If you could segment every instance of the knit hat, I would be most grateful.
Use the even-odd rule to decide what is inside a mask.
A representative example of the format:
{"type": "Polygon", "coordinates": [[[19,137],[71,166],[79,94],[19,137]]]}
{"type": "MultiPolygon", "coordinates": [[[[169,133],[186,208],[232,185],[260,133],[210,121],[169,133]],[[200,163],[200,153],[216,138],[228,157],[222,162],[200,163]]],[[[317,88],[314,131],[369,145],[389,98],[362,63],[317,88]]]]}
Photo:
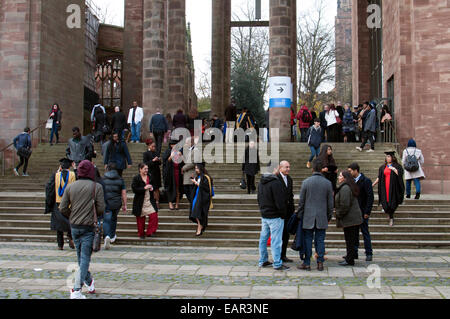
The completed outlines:
{"type": "Polygon", "coordinates": [[[95,181],[95,176],[96,176],[95,172],[95,168],[93,164],[89,161],[87,160],[83,160],[79,165],[77,170],[78,178],[87,178],[92,180],[95,181]]]}

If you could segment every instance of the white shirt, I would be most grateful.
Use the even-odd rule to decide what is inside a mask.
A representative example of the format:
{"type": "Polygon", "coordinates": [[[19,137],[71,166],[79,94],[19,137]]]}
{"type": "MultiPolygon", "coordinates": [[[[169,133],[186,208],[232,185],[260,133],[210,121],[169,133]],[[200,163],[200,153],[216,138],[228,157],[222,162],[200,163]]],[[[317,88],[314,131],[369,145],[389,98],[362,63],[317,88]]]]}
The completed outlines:
{"type": "MultiPolygon", "coordinates": [[[[135,124],[136,124],[142,121],[144,114],[143,115],[143,110],[142,108],[138,106],[136,109],[135,118],[135,124]]],[[[131,108],[129,112],[128,121],[127,123],[130,124],[132,124],[132,122],[133,108],[131,108]]]]}
{"type": "Polygon", "coordinates": [[[282,177],[285,183],[286,187],[288,187],[288,181],[286,176],[280,172],[280,174],[282,177]]]}
{"type": "Polygon", "coordinates": [[[330,111],[325,113],[325,118],[327,122],[327,126],[330,126],[337,123],[336,117],[340,116],[339,115],[339,114],[335,109],[334,111],[330,111]]]}

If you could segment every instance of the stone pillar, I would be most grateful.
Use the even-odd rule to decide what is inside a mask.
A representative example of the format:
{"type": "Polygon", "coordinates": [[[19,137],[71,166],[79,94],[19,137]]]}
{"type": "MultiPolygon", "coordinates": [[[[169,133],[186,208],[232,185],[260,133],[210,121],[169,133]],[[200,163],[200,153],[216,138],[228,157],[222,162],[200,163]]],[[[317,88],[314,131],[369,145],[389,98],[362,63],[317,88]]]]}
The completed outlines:
{"type": "Polygon", "coordinates": [[[142,132],[144,137],[148,136],[149,128],[149,119],[158,107],[163,111],[165,110],[164,87],[165,89],[165,54],[166,32],[166,20],[165,16],[166,8],[166,0],[144,0],[143,47],[143,99],[142,106],[144,110],[144,119],[142,123],[142,132]]]}
{"type": "Polygon", "coordinates": [[[212,82],[211,115],[216,114],[221,118],[224,114],[225,108],[230,103],[231,89],[231,15],[231,0],[214,0],[212,4],[212,82]]]}
{"type": "Polygon", "coordinates": [[[369,35],[369,29],[367,26],[367,19],[368,15],[367,10],[367,0],[353,0],[352,5],[352,43],[354,44],[352,47],[352,67],[353,71],[352,75],[353,81],[353,103],[356,104],[362,103],[365,101],[369,101],[370,95],[370,64],[369,35]]]}
{"type": "MultiPolygon", "coordinates": [[[[270,51],[269,72],[271,77],[278,76],[287,76],[291,77],[292,84],[296,82],[296,63],[294,63],[296,54],[296,47],[293,43],[293,38],[296,31],[296,22],[293,16],[296,16],[296,0],[270,0],[270,18],[269,22],[270,36],[270,51]]],[[[279,128],[279,142],[290,142],[290,108],[270,108],[270,128],[279,128]]],[[[277,138],[272,135],[271,139],[277,138]]],[[[296,96],[293,93],[293,98],[296,96]]]]}
{"type": "Polygon", "coordinates": [[[128,111],[135,99],[139,104],[142,105],[142,77],[143,45],[143,15],[144,5],[143,0],[126,0],[125,5],[124,47],[123,76],[122,82],[123,86],[122,108],[125,114],[128,115],[128,111]]]}
{"type": "Polygon", "coordinates": [[[164,110],[165,113],[175,114],[178,109],[186,109],[187,97],[185,90],[186,51],[186,30],[185,7],[185,0],[170,0],[168,3],[168,40],[167,63],[167,76],[168,98],[167,106],[164,110]]]}

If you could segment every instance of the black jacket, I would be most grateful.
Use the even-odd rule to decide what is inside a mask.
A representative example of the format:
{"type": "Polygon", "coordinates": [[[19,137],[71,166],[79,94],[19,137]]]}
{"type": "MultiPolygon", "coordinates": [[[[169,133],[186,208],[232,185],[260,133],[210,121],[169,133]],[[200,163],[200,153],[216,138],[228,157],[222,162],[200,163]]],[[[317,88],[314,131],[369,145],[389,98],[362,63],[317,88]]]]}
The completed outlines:
{"type": "Polygon", "coordinates": [[[113,131],[118,133],[122,131],[126,128],[127,128],[127,119],[124,113],[122,112],[117,112],[113,114],[111,120],[111,127],[113,131]]]}
{"type": "MultiPolygon", "coordinates": [[[[133,201],[133,203],[132,214],[137,217],[140,217],[141,215],[144,202],[146,189],[144,189],[146,185],[146,184],[142,179],[140,175],[138,174],[133,178],[132,183],[132,189],[135,195],[133,201]]],[[[153,191],[149,191],[150,193],[150,201],[153,207],[158,212],[157,208],[156,201],[153,195],[153,191]]]]}
{"type": "Polygon", "coordinates": [[[178,114],[174,115],[172,123],[173,124],[173,128],[174,130],[177,128],[186,128],[187,118],[186,120],[186,115],[185,115],[182,113],[176,113],[178,114]]]}
{"type": "Polygon", "coordinates": [[[272,174],[273,175],[263,175],[258,186],[258,202],[261,214],[263,218],[271,219],[280,218],[284,219],[286,216],[286,205],[285,200],[283,194],[283,186],[281,181],[277,176],[272,174]]]}
{"type": "Polygon", "coordinates": [[[247,175],[253,176],[257,175],[260,170],[259,155],[258,149],[256,148],[251,151],[256,153],[256,163],[251,163],[250,160],[254,160],[253,156],[255,155],[252,152],[252,159],[250,156],[250,148],[246,146],[245,153],[244,162],[242,165],[242,171],[247,175]]]}
{"type": "Polygon", "coordinates": [[[323,129],[326,129],[327,127],[327,122],[325,118],[326,111],[323,111],[319,113],[320,125],[323,129]]]}
{"type": "Polygon", "coordinates": [[[358,202],[363,216],[364,215],[370,215],[371,213],[374,201],[374,196],[372,184],[372,181],[367,177],[361,173],[361,176],[357,183],[358,187],[359,187],[360,193],[358,197],[358,202]]]}
{"type": "Polygon", "coordinates": [[[121,178],[116,170],[112,170],[105,173],[103,180],[105,187],[105,192],[106,202],[110,210],[114,211],[119,210],[122,206],[122,191],[125,186],[125,181],[121,178]]]}
{"type": "Polygon", "coordinates": [[[295,210],[294,198],[293,189],[293,182],[292,178],[288,175],[287,176],[288,185],[287,188],[283,178],[281,174],[277,175],[282,184],[282,189],[284,192],[284,197],[286,209],[286,219],[288,219],[291,217],[295,210]]]}

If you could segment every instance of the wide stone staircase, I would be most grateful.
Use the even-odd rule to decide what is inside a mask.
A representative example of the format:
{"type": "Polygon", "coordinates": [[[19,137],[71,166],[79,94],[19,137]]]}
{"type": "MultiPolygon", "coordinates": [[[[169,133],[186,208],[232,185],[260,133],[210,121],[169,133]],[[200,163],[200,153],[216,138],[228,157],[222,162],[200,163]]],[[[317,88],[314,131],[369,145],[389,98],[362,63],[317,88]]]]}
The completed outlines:
{"type": "MultiPolygon", "coordinates": [[[[215,189],[214,208],[209,215],[209,226],[202,237],[195,237],[196,226],[188,220],[189,211],[187,199],[183,199],[179,211],[170,211],[167,204],[163,204],[159,213],[159,227],[155,236],[142,241],[137,237],[136,220],[131,214],[132,204],[131,179],[137,172],[137,165],[142,159],[142,154],[146,149],[145,144],[128,144],[133,161],[133,167],[123,172],[128,191],[128,212],[119,214],[117,245],[124,244],[185,246],[238,247],[257,247],[260,229],[260,215],[257,203],[256,195],[249,195],[238,187],[242,176],[241,164],[207,164],[207,169],[214,180],[215,189]]],[[[41,241],[56,242],[56,233],[50,230],[50,215],[44,215],[45,191],[45,184],[58,166],[58,160],[65,155],[66,144],[50,145],[38,145],[30,159],[29,170],[30,177],[15,177],[10,169],[5,177],[0,177],[0,241],[41,241]]],[[[374,249],[389,248],[413,248],[450,247],[450,199],[428,200],[408,200],[397,210],[395,227],[389,227],[387,217],[377,205],[379,196],[375,195],[375,202],[370,224],[374,249]]],[[[375,153],[361,153],[356,150],[356,144],[333,144],[334,156],[340,169],[344,169],[352,162],[358,162],[363,172],[374,181],[378,168],[384,161],[383,150],[392,149],[392,145],[378,145],[375,153]]],[[[291,164],[291,175],[294,180],[294,191],[297,203],[302,181],[311,175],[311,171],[305,165],[310,153],[306,143],[286,143],[279,146],[280,160],[289,160],[291,164]]],[[[343,231],[336,228],[334,221],[327,230],[326,247],[345,247],[343,231]]],[[[99,145],[95,145],[98,155],[95,161],[103,175],[104,170],[99,145]]]]}

